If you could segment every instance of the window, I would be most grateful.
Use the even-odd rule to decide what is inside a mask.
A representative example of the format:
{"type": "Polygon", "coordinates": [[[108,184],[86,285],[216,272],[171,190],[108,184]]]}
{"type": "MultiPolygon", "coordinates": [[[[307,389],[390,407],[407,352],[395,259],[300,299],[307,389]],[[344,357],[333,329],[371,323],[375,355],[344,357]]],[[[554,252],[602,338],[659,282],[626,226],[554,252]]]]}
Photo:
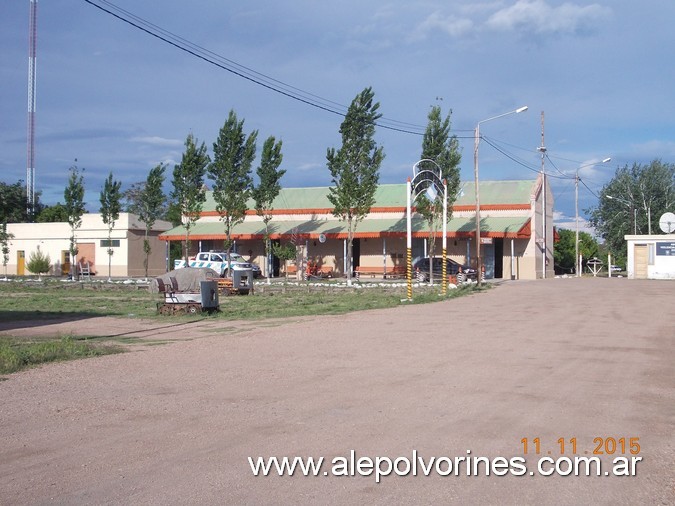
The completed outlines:
{"type": "Polygon", "coordinates": [[[120,240],[109,240],[105,239],[100,241],[100,247],[105,248],[109,248],[120,247],[120,240]]]}

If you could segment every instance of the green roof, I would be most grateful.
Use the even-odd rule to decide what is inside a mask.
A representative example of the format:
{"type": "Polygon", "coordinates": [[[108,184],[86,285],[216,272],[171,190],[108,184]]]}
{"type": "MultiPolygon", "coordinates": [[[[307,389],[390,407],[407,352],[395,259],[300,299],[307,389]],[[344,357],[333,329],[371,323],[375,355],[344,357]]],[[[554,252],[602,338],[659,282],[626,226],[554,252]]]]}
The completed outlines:
{"type": "MultiPolygon", "coordinates": [[[[270,223],[270,235],[275,236],[287,236],[318,237],[321,233],[330,236],[346,236],[347,232],[346,222],[335,219],[323,220],[289,220],[277,221],[273,219],[270,223]]],[[[367,236],[405,235],[407,231],[405,218],[397,219],[369,219],[359,222],[356,232],[356,237],[367,236]]],[[[527,225],[530,217],[486,217],[481,220],[481,229],[484,233],[500,236],[514,236],[527,225]]],[[[224,224],[220,221],[215,222],[199,222],[192,226],[190,234],[193,239],[224,237],[224,224]]],[[[475,222],[473,218],[452,218],[448,223],[448,233],[452,235],[469,235],[475,233],[475,222]]],[[[233,236],[264,237],[264,224],[260,221],[250,221],[236,225],[233,230],[233,236]]],[[[428,233],[428,226],[426,221],[419,217],[413,217],[412,222],[412,230],[415,235],[428,233]]],[[[185,237],[185,229],[182,225],[162,234],[161,237],[165,237],[179,239],[185,237]]]]}
{"type": "MultiPolygon", "coordinates": [[[[536,180],[516,180],[514,181],[480,181],[480,200],[483,205],[498,205],[529,204],[536,180]]],[[[326,209],[334,207],[328,199],[329,187],[310,187],[306,188],[282,188],[279,195],[273,202],[273,208],[277,210],[326,209]]],[[[374,208],[393,207],[406,207],[406,183],[402,184],[382,184],[377,187],[374,208]]],[[[460,186],[460,190],[455,205],[466,206],[475,204],[475,186],[473,182],[463,182],[460,186]]],[[[206,200],[203,206],[203,211],[215,211],[217,206],[210,191],[206,193],[206,200]]],[[[254,201],[250,198],[247,204],[249,209],[255,209],[254,201]]]]}

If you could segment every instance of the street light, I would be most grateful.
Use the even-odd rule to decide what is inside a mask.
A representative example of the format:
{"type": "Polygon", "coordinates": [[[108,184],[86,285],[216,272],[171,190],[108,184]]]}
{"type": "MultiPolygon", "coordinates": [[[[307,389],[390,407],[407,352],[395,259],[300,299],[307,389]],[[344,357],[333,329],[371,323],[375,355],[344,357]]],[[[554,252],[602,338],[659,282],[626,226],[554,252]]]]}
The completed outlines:
{"type": "MultiPolygon", "coordinates": [[[[581,262],[579,256],[579,221],[578,198],[579,174],[579,170],[588,166],[596,165],[594,162],[589,164],[583,165],[576,169],[575,182],[575,218],[576,224],[575,247],[575,273],[576,277],[580,277],[581,269],[581,262]]],[[[603,159],[601,163],[607,163],[611,161],[611,157],[606,157],[608,158],[603,159]]]]}
{"type": "Polygon", "coordinates": [[[520,113],[527,110],[529,106],[524,106],[517,109],[492,117],[479,121],[476,126],[474,133],[474,167],[475,189],[475,222],[475,232],[477,271],[477,282],[480,287],[482,281],[482,262],[480,254],[480,211],[479,188],[478,163],[478,153],[480,137],[480,124],[512,114],[520,113]]]}

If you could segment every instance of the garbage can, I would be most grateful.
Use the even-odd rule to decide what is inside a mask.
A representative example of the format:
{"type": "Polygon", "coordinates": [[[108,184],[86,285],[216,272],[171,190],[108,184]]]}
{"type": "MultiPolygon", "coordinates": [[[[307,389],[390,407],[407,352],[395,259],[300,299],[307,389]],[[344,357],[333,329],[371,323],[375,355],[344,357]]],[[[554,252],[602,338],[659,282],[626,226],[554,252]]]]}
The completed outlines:
{"type": "Polygon", "coordinates": [[[218,285],[217,281],[210,280],[212,281],[200,281],[200,289],[202,309],[209,311],[217,311],[219,308],[219,300],[218,285]]]}
{"type": "Polygon", "coordinates": [[[234,269],[232,272],[233,285],[233,289],[237,290],[241,293],[249,293],[253,286],[253,270],[249,268],[244,268],[242,269],[234,269]]]}

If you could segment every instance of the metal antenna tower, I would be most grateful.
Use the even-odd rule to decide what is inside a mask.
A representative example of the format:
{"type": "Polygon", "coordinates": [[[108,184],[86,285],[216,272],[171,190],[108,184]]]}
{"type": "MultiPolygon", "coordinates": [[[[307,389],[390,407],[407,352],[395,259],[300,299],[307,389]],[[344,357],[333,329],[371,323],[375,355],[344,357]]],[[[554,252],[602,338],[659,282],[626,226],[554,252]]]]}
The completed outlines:
{"type": "Polygon", "coordinates": [[[30,0],[29,31],[29,57],[28,80],[28,123],[26,187],[28,208],[29,215],[32,216],[34,209],[35,171],[35,121],[36,99],[36,54],[37,32],[37,0],[30,0]]]}

